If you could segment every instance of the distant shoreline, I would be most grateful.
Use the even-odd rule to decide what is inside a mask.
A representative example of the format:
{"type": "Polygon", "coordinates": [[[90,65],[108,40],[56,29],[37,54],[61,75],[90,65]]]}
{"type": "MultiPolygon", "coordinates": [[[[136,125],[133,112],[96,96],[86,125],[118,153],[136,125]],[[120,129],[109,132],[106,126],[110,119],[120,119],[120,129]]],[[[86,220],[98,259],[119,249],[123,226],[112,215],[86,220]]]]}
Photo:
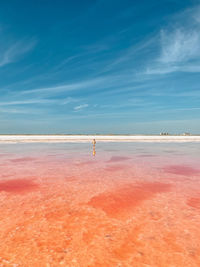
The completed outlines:
{"type": "Polygon", "coordinates": [[[0,135],[0,143],[29,143],[38,142],[36,143],[43,142],[47,143],[66,142],[91,142],[94,138],[98,142],[200,142],[200,137],[199,135],[193,136],[169,135],[165,136],[157,135],[0,135]]]}

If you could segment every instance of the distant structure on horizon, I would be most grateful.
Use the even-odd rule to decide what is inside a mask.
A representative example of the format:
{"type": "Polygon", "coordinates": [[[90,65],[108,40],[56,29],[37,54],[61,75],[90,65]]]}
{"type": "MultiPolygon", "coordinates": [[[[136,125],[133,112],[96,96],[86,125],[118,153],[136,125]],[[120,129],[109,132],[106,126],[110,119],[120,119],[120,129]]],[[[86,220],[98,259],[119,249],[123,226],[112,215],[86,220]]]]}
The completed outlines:
{"type": "Polygon", "coordinates": [[[187,132],[183,133],[184,136],[190,136],[191,134],[187,132]]]}
{"type": "Polygon", "coordinates": [[[165,136],[170,135],[169,133],[165,132],[161,132],[160,134],[161,136],[165,136]]]}
{"type": "MultiPolygon", "coordinates": [[[[182,135],[183,136],[191,136],[191,133],[187,132],[185,132],[181,134],[176,134],[180,136],[182,135]]],[[[162,132],[161,131],[160,136],[168,136],[171,135],[167,132],[162,132]]]]}

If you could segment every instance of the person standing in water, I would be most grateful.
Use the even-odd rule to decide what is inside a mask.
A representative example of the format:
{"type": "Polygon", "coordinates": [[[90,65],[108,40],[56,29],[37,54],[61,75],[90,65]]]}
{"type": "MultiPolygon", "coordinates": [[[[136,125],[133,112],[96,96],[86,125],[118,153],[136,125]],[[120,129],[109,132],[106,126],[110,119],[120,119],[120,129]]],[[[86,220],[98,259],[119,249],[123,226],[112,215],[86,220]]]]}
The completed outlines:
{"type": "Polygon", "coordinates": [[[94,138],[92,142],[93,144],[94,147],[96,143],[96,140],[94,138]]]}
{"type": "Polygon", "coordinates": [[[97,155],[96,154],[95,146],[96,144],[96,140],[94,138],[92,142],[93,146],[93,156],[97,155]]]}

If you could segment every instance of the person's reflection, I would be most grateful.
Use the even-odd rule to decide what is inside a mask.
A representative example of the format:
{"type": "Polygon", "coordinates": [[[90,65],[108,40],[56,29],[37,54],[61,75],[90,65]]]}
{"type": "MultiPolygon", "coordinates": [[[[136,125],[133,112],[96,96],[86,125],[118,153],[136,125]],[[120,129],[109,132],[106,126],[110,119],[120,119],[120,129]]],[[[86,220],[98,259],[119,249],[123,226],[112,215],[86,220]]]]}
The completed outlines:
{"type": "Polygon", "coordinates": [[[96,140],[94,138],[92,142],[93,146],[93,156],[97,155],[96,154],[95,146],[96,144],[96,140]]]}

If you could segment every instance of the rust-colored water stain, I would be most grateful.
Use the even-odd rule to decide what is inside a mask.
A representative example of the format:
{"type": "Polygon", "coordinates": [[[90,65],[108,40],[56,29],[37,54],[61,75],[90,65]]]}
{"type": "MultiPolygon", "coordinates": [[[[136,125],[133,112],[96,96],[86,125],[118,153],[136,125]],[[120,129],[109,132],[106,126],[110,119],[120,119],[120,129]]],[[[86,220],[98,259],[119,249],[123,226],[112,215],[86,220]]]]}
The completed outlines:
{"type": "Polygon", "coordinates": [[[196,175],[200,174],[200,170],[194,168],[186,165],[169,165],[171,166],[167,166],[162,169],[165,171],[165,172],[174,174],[188,176],[192,175],[196,175]]]}
{"type": "Polygon", "coordinates": [[[108,171],[113,172],[122,170],[127,168],[127,166],[123,165],[111,165],[113,166],[109,166],[105,167],[105,170],[108,171]]]}
{"type": "Polygon", "coordinates": [[[31,157],[21,157],[23,158],[12,159],[9,161],[15,162],[13,163],[22,162],[26,162],[35,160],[35,158],[31,157]]]}
{"type": "Polygon", "coordinates": [[[120,156],[113,156],[110,158],[111,159],[106,162],[116,162],[123,161],[131,159],[130,157],[120,156]]]}
{"type": "Polygon", "coordinates": [[[113,192],[108,192],[102,193],[94,197],[90,200],[88,204],[95,208],[98,208],[104,211],[107,215],[112,217],[116,217],[120,216],[121,213],[127,213],[132,209],[139,205],[142,201],[147,200],[153,197],[155,194],[160,193],[167,192],[170,190],[171,186],[170,184],[160,183],[140,183],[142,184],[132,185],[133,184],[125,186],[127,187],[120,188],[113,192]]]}
{"type": "Polygon", "coordinates": [[[194,208],[199,209],[200,209],[200,197],[192,197],[194,198],[190,198],[187,202],[188,205],[194,208]]]}
{"type": "Polygon", "coordinates": [[[81,161],[83,162],[79,162],[75,163],[75,165],[80,166],[82,166],[94,164],[97,162],[93,161],[81,161]]]}
{"type": "Polygon", "coordinates": [[[31,180],[25,179],[11,179],[13,180],[1,181],[0,184],[0,191],[3,191],[13,193],[23,193],[32,191],[38,188],[39,186],[31,180]]]}

